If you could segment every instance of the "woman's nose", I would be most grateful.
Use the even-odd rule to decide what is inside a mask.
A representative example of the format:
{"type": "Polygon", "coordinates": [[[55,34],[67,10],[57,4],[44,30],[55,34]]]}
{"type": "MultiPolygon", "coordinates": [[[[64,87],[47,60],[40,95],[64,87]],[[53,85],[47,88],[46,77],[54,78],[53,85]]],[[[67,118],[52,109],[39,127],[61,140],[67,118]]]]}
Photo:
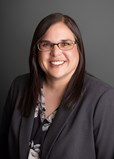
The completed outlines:
{"type": "Polygon", "coordinates": [[[53,45],[53,47],[50,54],[52,55],[50,56],[57,56],[61,55],[61,51],[57,45],[53,45]]]}

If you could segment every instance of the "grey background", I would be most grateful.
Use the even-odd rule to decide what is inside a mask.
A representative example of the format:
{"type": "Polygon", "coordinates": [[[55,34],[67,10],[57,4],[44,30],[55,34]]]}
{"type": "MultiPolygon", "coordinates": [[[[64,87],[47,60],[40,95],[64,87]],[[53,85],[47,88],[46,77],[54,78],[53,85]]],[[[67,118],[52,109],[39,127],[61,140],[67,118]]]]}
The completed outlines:
{"type": "Polygon", "coordinates": [[[108,83],[114,87],[114,26],[114,0],[2,0],[0,6],[0,66],[0,70],[1,74],[0,79],[0,112],[1,112],[11,83],[14,78],[19,75],[25,73],[29,71],[28,62],[29,51],[32,38],[34,30],[39,21],[47,15],[54,12],[61,12],[70,16],[75,19],[78,24],[81,31],[84,43],[86,55],[86,60],[87,62],[86,67],[88,71],[102,80],[108,83]]]}

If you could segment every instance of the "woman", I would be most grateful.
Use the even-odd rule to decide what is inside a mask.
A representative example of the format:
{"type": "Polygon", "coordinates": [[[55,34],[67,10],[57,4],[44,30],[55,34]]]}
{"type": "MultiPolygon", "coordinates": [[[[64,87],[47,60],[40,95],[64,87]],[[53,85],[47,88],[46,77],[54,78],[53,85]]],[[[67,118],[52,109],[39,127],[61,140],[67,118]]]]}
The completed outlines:
{"type": "Polygon", "coordinates": [[[29,61],[30,69],[30,73],[28,74],[17,77],[13,82],[9,92],[4,111],[1,133],[2,133],[1,150],[4,158],[17,159],[56,159],[60,158],[67,159],[114,159],[114,89],[92,76],[85,72],[85,56],[82,38],[78,27],[74,20],[68,16],[58,13],[53,14],[49,15],[42,20],[37,27],[34,34],[31,46],[29,61]],[[8,153],[9,156],[4,156],[8,153]]]}

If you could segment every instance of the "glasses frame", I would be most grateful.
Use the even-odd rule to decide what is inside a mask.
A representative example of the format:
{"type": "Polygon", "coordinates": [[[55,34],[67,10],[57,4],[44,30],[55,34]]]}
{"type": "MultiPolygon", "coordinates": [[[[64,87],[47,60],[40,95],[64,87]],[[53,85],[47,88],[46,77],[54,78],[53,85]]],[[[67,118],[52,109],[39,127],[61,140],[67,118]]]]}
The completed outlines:
{"type": "Polygon", "coordinates": [[[58,43],[53,43],[49,41],[45,41],[45,39],[44,42],[49,42],[51,47],[51,48],[46,50],[42,50],[39,45],[40,45],[40,43],[44,41],[42,40],[43,41],[39,41],[37,44],[37,46],[38,50],[42,52],[49,51],[53,50],[54,46],[57,45],[59,49],[63,51],[67,51],[73,49],[75,44],[77,43],[77,40],[74,41],[70,40],[66,40],[66,43],[68,41],[73,42],[70,44],[73,44],[71,48],[69,49],[61,49],[60,44],[63,42],[65,42],[65,40],[58,43]]]}

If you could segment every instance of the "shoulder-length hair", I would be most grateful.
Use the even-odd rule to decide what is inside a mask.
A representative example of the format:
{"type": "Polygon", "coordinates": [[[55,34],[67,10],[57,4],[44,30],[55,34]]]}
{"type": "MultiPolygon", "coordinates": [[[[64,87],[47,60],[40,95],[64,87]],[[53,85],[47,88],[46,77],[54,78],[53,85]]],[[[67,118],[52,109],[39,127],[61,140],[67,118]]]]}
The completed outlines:
{"type": "Polygon", "coordinates": [[[64,15],[60,13],[54,13],[45,17],[38,25],[34,33],[31,45],[30,52],[29,60],[30,74],[28,87],[27,92],[23,99],[23,101],[21,105],[21,112],[24,116],[28,116],[33,108],[35,109],[39,94],[40,95],[41,95],[42,79],[45,79],[45,74],[41,68],[38,62],[38,51],[37,44],[38,42],[43,36],[49,28],[52,25],[59,22],[63,22],[72,32],[76,38],[78,47],[79,57],[79,62],[78,66],[76,70],[72,76],[70,81],[69,82],[63,98],[62,101],[63,105],[67,108],[68,107],[72,107],[79,98],[81,94],[83,86],[85,70],[85,56],[83,43],[81,34],[79,29],[75,21],[70,17],[66,15],[64,15]]]}

